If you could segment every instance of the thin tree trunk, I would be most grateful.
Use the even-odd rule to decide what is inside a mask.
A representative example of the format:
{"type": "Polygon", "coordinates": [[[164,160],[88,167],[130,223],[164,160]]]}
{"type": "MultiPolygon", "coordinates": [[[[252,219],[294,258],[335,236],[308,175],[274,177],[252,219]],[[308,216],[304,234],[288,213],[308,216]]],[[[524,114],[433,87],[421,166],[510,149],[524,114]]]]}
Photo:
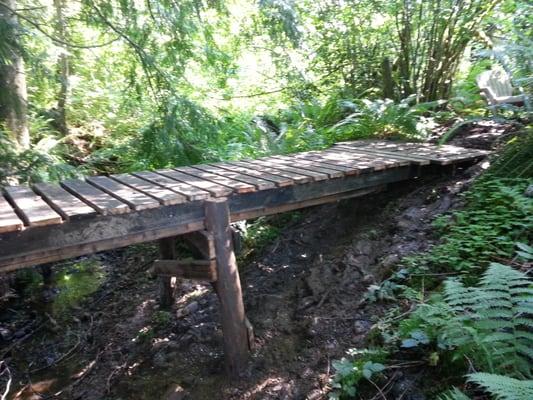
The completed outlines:
{"type": "MultiPolygon", "coordinates": [[[[68,53],[68,48],[63,47],[58,61],[58,65],[60,88],[58,95],[57,109],[58,113],[58,128],[62,135],[64,136],[68,134],[68,127],[67,122],[66,107],[69,85],[69,79],[70,69],[68,53]]],[[[66,24],[63,13],[64,5],[64,0],[54,0],[54,5],[56,13],[56,34],[58,38],[64,42],[67,42],[66,24]]]]}
{"type": "Polygon", "coordinates": [[[20,147],[26,149],[30,147],[30,138],[27,113],[27,91],[24,61],[19,47],[18,38],[19,26],[17,16],[8,10],[11,9],[16,9],[16,0],[0,0],[0,21],[10,28],[6,40],[3,45],[9,46],[8,56],[5,64],[0,65],[0,89],[3,93],[0,97],[0,104],[1,118],[5,123],[7,128],[11,131],[20,147]],[[9,8],[2,7],[3,4],[9,8]]]}

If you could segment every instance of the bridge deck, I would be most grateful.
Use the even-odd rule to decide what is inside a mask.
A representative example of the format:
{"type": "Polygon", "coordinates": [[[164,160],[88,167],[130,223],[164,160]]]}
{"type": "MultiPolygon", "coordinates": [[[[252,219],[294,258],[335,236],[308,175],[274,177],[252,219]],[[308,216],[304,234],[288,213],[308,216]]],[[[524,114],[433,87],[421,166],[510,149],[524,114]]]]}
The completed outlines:
{"type": "Polygon", "coordinates": [[[228,198],[231,220],[237,220],[275,213],[367,193],[381,185],[415,177],[431,164],[446,165],[475,160],[487,155],[484,151],[454,147],[412,143],[360,141],[340,143],[325,151],[314,151],[285,156],[274,156],[253,160],[200,165],[148,172],[89,177],[84,180],[69,180],[56,184],[37,184],[32,187],[22,186],[5,187],[0,199],[0,273],[23,267],[204,229],[205,225],[204,200],[214,198],[228,198]]]}

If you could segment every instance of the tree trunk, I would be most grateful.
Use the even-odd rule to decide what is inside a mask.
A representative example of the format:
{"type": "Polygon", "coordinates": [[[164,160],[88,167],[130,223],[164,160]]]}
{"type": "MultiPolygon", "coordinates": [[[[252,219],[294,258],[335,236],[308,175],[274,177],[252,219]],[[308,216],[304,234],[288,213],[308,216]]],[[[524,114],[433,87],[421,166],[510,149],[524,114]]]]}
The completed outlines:
{"type": "Polygon", "coordinates": [[[17,16],[10,11],[16,8],[16,0],[0,0],[0,23],[6,26],[7,35],[2,45],[7,47],[6,52],[7,56],[0,66],[0,90],[2,93],[0,97],[0,117],[5,123],[7,128],[11,131],[20,147],[26,150],[30,145],[30,139],[27,114],[27,91],[24,61],[21,54],[18,36],[19,27],[17,16]]]}
{"type": "Polygon", "coordinates": [[[384,98],[395,100],[394,91],[394,82],[392,76],[392,69],[390,59],[386,56],[382,61],[382,72],[383,94],[384,98]]]}
{"type": "MultiPolygon", "coordinates": [[[[68,48],[63,45],[58,62],[58,72],[60,84],[60,89],[58,95],[57,109],[58,113],[58,129],[64,137],[68,134],[67,118],[66,113],[66,107],[69,85],[69,79],[70,69],[68,53],[68,48]]],[[[56,35],[62,42],[67,42],[66,24],[63,13],[64,5],[64,0],[54,0],[54,5],[56,13],[56,35]]]]}

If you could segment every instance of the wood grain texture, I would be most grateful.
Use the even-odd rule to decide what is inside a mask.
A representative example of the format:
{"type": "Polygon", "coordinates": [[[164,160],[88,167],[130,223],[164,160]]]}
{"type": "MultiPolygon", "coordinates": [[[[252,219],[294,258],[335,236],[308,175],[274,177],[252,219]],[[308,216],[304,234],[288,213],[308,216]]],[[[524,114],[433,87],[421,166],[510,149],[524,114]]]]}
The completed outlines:
{"type": "Polygon", "coordinates": [[[281,171],[285,173],[293,173],[299,175],[310,177],[314,181],[319,181],[328,179],[328,174],[307,169],[298,168],[294,163],[292,166],[275,159],[265,158],[261,158],[263,159],[250,160],[249,163],[258,165],[262,167],[274,168],[281,171]]]}
{"type": "Polygon", "coordinates": [[[379,150],[391,153],[399,153],[406,156],[410,156],[427,159],[432,163],[439,165],[448,165],[454,163],[475,160],[490,154],[490,152],[483,150],[463,148],[449,145],[437,145],[426,143],[413,143],[385,141],[357,141],[355,142],[342,142],[338,145],[348,146],[356,148],[362,147],[368,150],[379,150]]]}
{"type": "Polygon", "coordinates": [[[268,158],[274,160],[286,165],[291,165],[295,166],[300,169],[313,171],[319,173],[326,174],[330,178],[337,178],[345,176],[344,172],[343,172],[338,169],[327,166],[318,162],[304,159],[300,158],[296,158],[288,156],[275,156],[268,158]]]}
{"type": "Polygon", "coordinates": [[[215,282],[217,278],[216,260],[202,260],[186,259],[178,260],[160,259],[153,262],[153,272],[156,274],[168,277],[176,277],[186,279],[197,280],[211,282],[215,282]]]}
{"type": "Polygon", "coordinates": [[[41,226],[16,232],[3,233],[0,242],[0,272],[5,272],[32,265],[60,260],[105,250],[182,234],[203,229],[205,214],[202,202],[189,202],[189,203],[167,206],[139,211],[135,213],[102,215],[86,220],[74,220],[64,224],[58,225],[41,226]]]}
{"type": "Polygon", "coordinates": [[[62,222],[61,216],[57,213],[39,196],[32,191],[29,187],[23,186],[9,186],[4,188],[7,197],[12,203],[26,225],[32,227],[48,225],[59,224],[62,222]]]}
{"type": "Polygon", "coordinates": [[[0,193],[0,233],[16,231],[21,230],[24,226],[23,222],[16,214],[14,210],[4,197],[0,193]]]}
{"type": "Polygon", "coordinates": [[[38,183],[33,186],[34,190],[44,198],[52,208],[66,220],[85,218],[91,217],[96,215],[97,211],[58,185],[49,183],[38,183]]]}
{"type": "Polygon", "coordinates": [[[232,237],[230,226],[230,217],[228,204],[226,199],[209,199],[205,204],[206,220],[206,228],[213,236],[216,258],[217,280],[214,284],[220,303],[221,322],[223,331],[224,355],[226,370],[231,379],[239,379],[245,370],[249,354],[248,338],[242,292],[238,268],[233,248],[232,237]]]}
{"type": "Polygon", "coordinates": [[[272,182],[279,187],[289,186],[295,184],[293,180],[284,176],[269,173],[265,171],[255,170],[257,169],[250,168],[245,164],[243,165],[235,162],[233,163],[224,163],[212,164],[213,166],[230,171],[234,171],[248,176],[255,177],[272,182]]]}
{"type": "Polygon", "coordinates": [[[258,190],[270,189],[276,186],[274,182],[257,177],[246,175],[242,173],[222,168],[216,165],[193,165],[192,168],[218,175],[245,183],[253,186],[258,190]]]}
{"type": "Polygon", "coordinates": [[[159,207],[159,202],[153,198],[124,184],[105,176],[97,176],[95,177],[89,177],[85,180],[91,184],[119,200],[129,205],[133,210],[140,210],[159,207]]]}
{"type": "Polygon", "coordinates": [[[255,170],[261,173],[275,175],[287,178],[291,180],[294,183],[298,184],[312,182],[313,178],[307,175],[296,173],[279,168],[275,168],[251,162],[253,160],[249,160],[245,161],[235,161],[228,164],[234,165],[251,170],[255,170]]]}
{"type": "Polygon", "coordinates": [[[130,211],[130,207],[126,204],[84,181],[78,180],[68,180],[61,182],[61,186],[75,196],[94,207],[102,215],[126,213],[130,211]]]}
{"type": "Polygon", "coordinates": [[[111,178],[136,190],[158,200],[160,204],[165,205],[179,204],[187,201],[186,197],[171,190],[133,175],[129,174],[118,174],[116,175],[111,175],[111,178]]]}
{"type": "Polygon", "coordinates": [[[199,169],[191,167],[181,167],[174,170],[211,182],[225,186],[231,189],[236,193],[245,193],[252,192],[256,190],[255,186],[251,184],[234,179],[230,178],[226,176],[209,172],[199,169]]]}
{"type": "Polygon", "coordinates": [[[232,189],[226,186],[222,185],[193,176],[184,173],[173,169],[167,169],[163,170],[155,171],[160,174],[170,178],[181,182],[187,185],[198,188],[209,193],[215,197],[226,196],[230,195],[233,191],[232,189]]]}
{"type": "MultiPolygon", "coordinates": [[[[136,173],[133,173],[133,175],[137,176],[149,182],[154,183],[168,189],[180,194],[186,196],[188,200],[193,201],[205,199],[209,198],[211,195],[209,192],[183,182],[177,181],[176,180],[160,174],[153,172],[140,172],[136,173]]],[[[172,170],[167,170],[171,173],[175,171],[172,170]]]]}

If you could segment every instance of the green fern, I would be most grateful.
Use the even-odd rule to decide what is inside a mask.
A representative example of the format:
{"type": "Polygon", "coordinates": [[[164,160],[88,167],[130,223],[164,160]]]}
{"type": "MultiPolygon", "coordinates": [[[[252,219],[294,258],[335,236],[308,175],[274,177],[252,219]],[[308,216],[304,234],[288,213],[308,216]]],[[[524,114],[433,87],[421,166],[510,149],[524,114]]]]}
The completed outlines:
{"type": "Polygon", "coordinates": [[[512,268],[498,263],[492,263],[484,274],[478,287],[466,287],[460,282],[454,279],[448,280],[445,285],[445,300],[455,313],[454,320],[447,333],[452,342],[458,346],[470,346],[474,345],[482,352],[473,352],[473,356],[484,360],[491,371],[529,377],[533,374],[530,360],[533,356],[533,335],[528,329],[533,323],[533,291],[531,287],[531,281],[523,273],[512,268]]]}
{"type": "Polygon", "coordinates": [[[450,390],[449,390],[442,394],[438,397],[438,400],[472,400],[460,390],[454,387],[450,390]]]}
{"type": "MultiPolygon", "coordinates": [[[[468,381],[475,383],[484,388],[488,392],[493,395],[495,399],[502,400],[528,400],[533,399],[533,380],[520,380],[500,375],[485,373],[474,373],[468,375],[468,381]]],[[[456,398],[457,400],[461,400],[460,398],[456,398]]],[[[448,398],[451,400],[455,398],[448,398]]]]}

